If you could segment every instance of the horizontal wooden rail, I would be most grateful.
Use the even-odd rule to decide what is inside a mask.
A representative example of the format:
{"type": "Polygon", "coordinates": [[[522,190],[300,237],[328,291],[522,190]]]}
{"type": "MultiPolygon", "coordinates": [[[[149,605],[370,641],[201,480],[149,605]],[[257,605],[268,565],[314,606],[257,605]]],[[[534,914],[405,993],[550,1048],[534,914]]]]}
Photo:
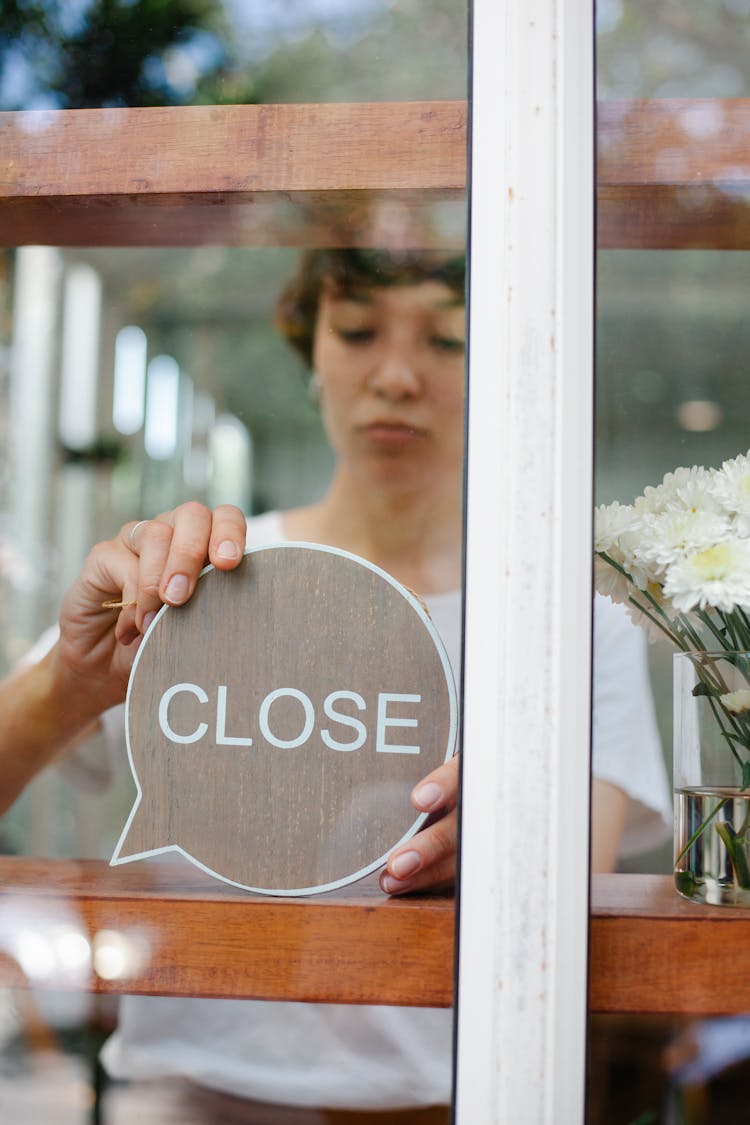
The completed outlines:
{"type": "Polygon", "coordinates": [[[600,102],[598,106],[598,165],[597,176],[598,242],[599,248],[742,249],[750,248],[750,99],[660,99],[600,102]]]}
{"type": "Polygon", "coordinates": [[[303,245],[381,244],[385,245],[462,244],[464,233],[463,202],[465,179],[465,104],[458,102],[217,106],[20,112],[0,115],[0,246],[39,241],[61,245],[196,245],[205,243],[303,245]]]}
{"type": "Polygon", "coordinates": [[[0,985],[104,992],[449,1007],[453,993],[453,900],[445,895],[393,900],[383,895],[372,877],[342,891],[303,899],[266,898],[241,892],[206,876],[185,860],[140,862],[112,869],[105,862],[0,857],[0,985]]]}
{"type": "MultiPolygon", "coordinates": [[[[453,898],[442,895],[387,899],[371,878],[332,894],[292,900],[247,895],[211,879],[183,860],[142,862],[112,869],[104,862],[0,857],[0,985],[100,992],[386,1004],[444,1007],[452,1004],[454,919],[453,898]]],[[[750,1012],[750,981],[740,952],[750,944],[750,910],[699,906],[679,898],[668,876],[613,875],[593,878],[590,956],[590,1009],[595,1012],[710,1014],[750,1012]]]]}
{"type": "Polygon", "coordinates": [[[590,1007],[592,1011],[618,1013],[671,1013],[694,1015],[750,1013],[750,976],[745,969],[743,952],[750,942],[750,910],[731,907],[708,907],[678,897],[671,876],[612,875],[593,878],[590,947],[590,1007]]]}
{"type": "MultiPolygon", "coordinates": [[[[310,245],[461,246],[464,238],[463,204],[466,181],[466,106],[463,102],[173,107],[0,113],[0,246],[37,242],[61,245],[310,245]]],[[[750,99],[603,101],[598,106],[598,243],[601,248],[750,248],[750,99]]]]}

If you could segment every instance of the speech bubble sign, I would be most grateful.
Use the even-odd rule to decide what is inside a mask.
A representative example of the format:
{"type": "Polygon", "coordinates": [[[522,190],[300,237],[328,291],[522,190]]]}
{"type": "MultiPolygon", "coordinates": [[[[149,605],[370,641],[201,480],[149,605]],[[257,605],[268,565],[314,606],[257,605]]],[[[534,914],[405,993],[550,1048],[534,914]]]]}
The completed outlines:
{"type": "Polygon", "coordinates": [[[415,783],[454,754],[457,729],[456,691],[448,658],[429,617],[417,598],[378,567],[345,551],[313,544],[286,543],[249,550],[235,572],[203,571],[192,599],[183,607],[162,607],[143,640],[132,669],[126,704],[127,751],[138,794],[111,861],[115,865],[176,850],[212,876],[248,890],[271,895],[315,894],[350,883],[383,866],[392,850],[416,832],[427,818],[413,809],[408,796],[415,783]]]}

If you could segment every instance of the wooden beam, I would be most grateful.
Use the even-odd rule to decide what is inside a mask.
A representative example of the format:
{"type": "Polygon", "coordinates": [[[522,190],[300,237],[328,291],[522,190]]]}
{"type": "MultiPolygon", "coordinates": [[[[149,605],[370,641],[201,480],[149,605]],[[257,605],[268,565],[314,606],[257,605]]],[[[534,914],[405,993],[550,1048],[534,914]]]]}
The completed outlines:
{"type": "Polygon", "coordinates": [[[598,248],[637,249],[750,249],[750,99],[659,99],[655,100],[605,101],[598,104],[598,168],[597,172],[598,248]]]}
{"type": "Polygon", "coordinates": [[[381,893],[373,876],[339,892],[302,899],[267,898],[242,892],[209,877],[184,860],[141,862],[113,869],[101,861],[49,860],[0,857],[0,984],[9,986],[83,990],[97,992],[449,1007],[453,992],[453,898],[433,895],[391,900],[381,893]],[[57,960],[55,942],[67,934],[69,947],[91,948],[93,957],[84,961],[57,960]],[[36,970],[33,949],[23,948],[30,931],[43,946],[36,970]]]}
{"type": "MultiPolygon", "coordinates": [[[[241,892],[208,877],[185,860],[147,861],[114,868],[99,860],[36,860],[0,856],[0,986],[84,990],[93,992],[386,1004],[445,1007],[453,1002],[454,906],[452,896],[426,895],[389,900],[372,877],[334,893],[302,899],[267,898],[241,892]],[[93,962],[54,964],[54,938],[62,934],[82,936],[93,951],[93,962]],[[35,977],[33,951],[46,941],[53,943],[41,957],[35,977]],[[23,956],[23,943],[30,930],[36,934],[35,946],[23,956]]],[[[750,1010],[750,983],[738,951],[750,943],[750,910],[694,904],[677,895],[670,876],[602,875],[592,879],[589,1003],[591,1011],[609,1013],[671,1013],[693,1015],[740,1013],[750,1010]]]]}
{"type": "MultiPolygon", "coordinates": [[[[38,242],[60,245],[331,245],[462,246],[466,172],[466,106],[455,102],[183,107],[0,113],[0,246],[38,242]]],[[[658,99],[598,103],[598,245],[602,248],[750,248],[750,99],[658,99]]]]}
{"type": "Polygon", "coordinates": [[[466,139],[464,103],[456,102],[180,107],[0,113],[0,246],[37,242],[60,245],[195,245],[217,243],[232,245],[462,245],[466,139]]]}
{"type": "Polygon", "coordinates": [[[591,1011],[615,1013],[649,1012],[694,1015],[737,1014],[750,1011],[750,982],[741,953],[750,941],[750,910],[731,907],[710,907],[688,901],[677,895],[671,876],[611,875],[593,877],[589,978],[589,1002],[591,1011]]]}

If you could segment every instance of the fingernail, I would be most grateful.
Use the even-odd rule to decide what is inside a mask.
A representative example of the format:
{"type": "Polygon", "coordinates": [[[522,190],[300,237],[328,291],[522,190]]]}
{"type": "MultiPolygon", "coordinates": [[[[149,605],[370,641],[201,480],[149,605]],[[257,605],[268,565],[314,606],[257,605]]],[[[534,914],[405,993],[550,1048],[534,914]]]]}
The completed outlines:
{"type": "Polygon", "coordinates": [[[391,877],[390,875],[384,874],[380,880],[381,889],[387,894],[392,894],[400,888],[399,882],[391,877]]]}
{"type": "Polygon", "coordinates": [[[188,581],[186,576],[181,574],[176,574],[170,580],[166,588],[166,595],[167,599],[173,602],[178,602],[184,600],[188,591],[188,581]]]}
{"type": "Polygon", "coordinates": [[[156,611],[150,611],[144,615],[142,626],[142,632],[145,633],[148,629],[153,621],[156,615],[156,611]]]}
{"type": "Polygon", "coordinates": [[[433,782],[428,782],[424,784],[417,786],[413,792],[412,797],[415,804],[423,811],[430,811],[441,806],[444,801],[444,795],[440,786],[433,782]]]}
{"type": "Polygon", "coordinates": [[[417,872],[421,864],[421,858],[419,854],[414,851],[408,851],[393,858],[389,865],[392,873],[398,880],[406,879],[417,872]]]}
{"type": "Polygon", "coordinates": [[[230,540],[226,540],[219,544],[216,553],[217,557],[220,558],[229,560],[238,558],[240,553],[237,544],[230,540]]]}

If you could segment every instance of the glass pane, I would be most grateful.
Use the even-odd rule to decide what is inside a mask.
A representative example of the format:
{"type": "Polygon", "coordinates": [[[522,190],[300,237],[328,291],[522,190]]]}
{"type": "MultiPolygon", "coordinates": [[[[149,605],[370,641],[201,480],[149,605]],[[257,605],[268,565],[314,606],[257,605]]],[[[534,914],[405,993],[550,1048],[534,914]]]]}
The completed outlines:
{"type": "Polygon", "coordinates": [[[456,0],[432,0],[427,19],[424,7],[410,0],[289,0],[281,5],[261,0],[106,0],[72,4],[57,0],[35,4],[5,5],[0,13],[0,110],[108,107],[465,98],[467,6],[456,0]]]}
{"type": "MultiPolygon", "coordinates": [[[[72,65],[56,85],[45,82],[58,66],[33,27],[4,43],[1,103],[7,110],[184,104],[160,142],[149,119],[113,118],[87,147],[70,143],[99,116],[23,117],[5,121],[18,149],[19,194],[2,213],[8,248],[0,260],[0,393],[6,453],[0,485],[0,616],[8,714],[38,715],[22,685],[38,683],[65,591],[80,572],[90,547],[189,501],[235,505],[250,518],[250,546],[300,539],[359,554],[402,583],[423,603],[459,674],[462,548],[464,207],[461,106],[439,105],[422,119],[398,100],[465,97],[465,3],[435,3],[429,22],[413,3],[178,5],[199,28],[179,35],[175,20],[157,50],[143,3],[108,6],[149,29],[151,46],[126,94],[115,87],[106,28],[78,86],[72,65]],[[213,114],[245,102],[366,101],[390,103],[365,121],[334,112],[321,127],[302,106],[294,140],[269,116],[266,148],[248,161],[253,175],[293,164],[294,184],[228,186],[224,174],[246,174],[226,139],[201,158],[190,145],[224,136],[213,114]],[[335,166],[321,191],[305,160],[342,141],[361,182],[346,186],[335,166]],[[42,173],[38,140],[61,173],[59,189],[32,199],[42,173]],[[416,135],[396,178],[381,171],[392,139],[416,135]],[[127,178],[153,143],[153,179],[145,191],[127,178]]],[[[71,689],[51,716],[58,730],[70,722],[75,743],[27,783],[0,822],[4,891],[0,905],[1,1025],[0,1108],[13,1121],[160,1121],[275,1120],[270,1103],[310,1108],[300,1121],[336,1120],[319,1109],[405,1110],[404,1120],[449,1120],[452,1018],[452,897],[445,893],[387,900],[375,874],[332,895],[293,900],[252,898],[177,857],[108,866],[136,795],[119,712],[80,742],[81,694],[71,689]],[[419,933],[419,959],[402,958],[419,933]]],[[[104,5],[45,5],[53,40],[85,41],[104,5]]],[[[15,751],[53,743],[29,723],[9,733],[15,751]]],[[[130,597],[109,586],[98,602],[130,597]]],[[[150,531],[141,525],[131,543],[137,551],[150,531]]]]}
{"type": "MultiPolygon", "coordinates": [[[[713,488],[699,474],[671,481],[657,494],[646,490],[680,467],[713,469],[747,451],[746,401],[742,389],[747,342],[744,309],[750,265],[745,231],[747,177],[744,169],[728,174],[718,150],[744,131],[747,111],[744,101],[750,76],[744,44],[749,29],[745,4],[644,4],[619,0],[598,4],[597,29],[600,118],[599,246],[597,287],[596,498],[598,505],[637,504],[630,544],[607,533],[605,515],[599,516],[599,546],[631,568],[642,564],[646,598],[653,621],[632,610],[643,628],[629,628],[634,661],[649,674],[640,706],[641,733],[625,732],[619,755],[628,782],[614,781],[622,790],[637,786],[646,745],[656,773],[646,792],[655,828],[652,836],[641,822],[638,846],[631,849],[622,837],[614,869],[651,878],[629,885],[631,895],[663,895],[665,908],[678,899],[672,872],[682,847],[672,840],[673,645],[661,635],[668,617],[685,647],[726,647],[730,640],[711,634],[712,594],[708,595],[709,616],[700,619],[700,604],[674,591],[680,566],[716,548],[739,518],[711,499],[713,488]],[[704,520],[705,539],[686,529],[659,547],[661,562],[653,560],[654,536],[664,534],[673,509],[676,519],[704,520]],[[709,530],[705,508],[725,513],[709,530]],[[618,542],[632,553],[617,556],[618,542]]],[[[642,1014],[592,1015],[590,1030],[589,1118],[592,1122],[673,1121],[708,1122],[741,1111],[736,1084],[746,1076],[747,1038],[745,1017],[694,1020],[690,1014],[695,991],[686,980],[684,996],[675,998],[676,1017],[642,1014]]],[[[595,635],[595,662],[603,677],[608,654],[595,635]]],[[[594,714],[594,731],[603,727],[604,703],[594,714]]],[[[732,862],[709,875],[731,879],[732,862]]],[[[601,575],[615,576],[613,568],[600,560],[601,575]]],[[[612,883],[606,896],[626,895],[612,883]]],[[[741,732],[737,742],[738,769],[743,747],[741,732]]],[[[730,647],[745,647],[734,637],[730,647]]]]}

